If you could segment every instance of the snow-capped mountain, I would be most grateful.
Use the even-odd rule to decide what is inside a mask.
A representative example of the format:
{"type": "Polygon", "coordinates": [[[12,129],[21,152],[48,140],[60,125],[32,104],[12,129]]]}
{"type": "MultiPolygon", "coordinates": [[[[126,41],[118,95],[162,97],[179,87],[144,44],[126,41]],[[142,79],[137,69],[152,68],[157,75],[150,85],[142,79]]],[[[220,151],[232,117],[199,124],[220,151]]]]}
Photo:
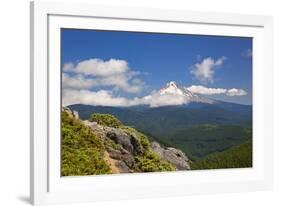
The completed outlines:
{"type": "Polygon", "coordinates": [[[183,87],[179,87],[176,83],[175,81],[172,81],[168,83],[167,82],[166,87],[165,87],[159,90],[159,94],[162,95],[178,95],[183,97],[187,100],[188,104],[190,102],[194,102],[207,103],[211,104],[215,103],[215,100],[214,100],[201,96],[190,91],[187,88],[183,87]]]}

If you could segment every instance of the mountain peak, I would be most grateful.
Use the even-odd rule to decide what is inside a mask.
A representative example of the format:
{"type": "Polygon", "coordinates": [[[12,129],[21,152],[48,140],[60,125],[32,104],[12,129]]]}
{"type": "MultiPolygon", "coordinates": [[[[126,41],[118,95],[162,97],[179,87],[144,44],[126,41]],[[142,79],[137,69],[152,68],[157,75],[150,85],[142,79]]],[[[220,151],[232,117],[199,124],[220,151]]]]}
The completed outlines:
{"type": "Polygon", "coordinates": [[[163,95],[166,94],[173,94],[182,95],[184,94],[182,90],[179,88],[178,87],[175,81],[172,81],[168,82],[164,88],[160,89],[159,93],[163,95]]]}
{"type": "Polygon", "coordinates": [[[177,95],[181,96],[185,99],[187,103],[192,102],[199,102],[208,103],[212,104],[214,101],[210,99],[204,97],[198,96],[200,95],[195,94],[187,89],[188,88],[183,87],[179,87],[175,81],[171,81],[166,84],[166,87],[163,88],[159,90],[160,95],[177,95]]]}
{"type": "Polygon", "coordinates": [[[171,81],[167,83],[166,86],[169,87],[173,87],[177,88],[177,85],[175,81],[171,81]]]}

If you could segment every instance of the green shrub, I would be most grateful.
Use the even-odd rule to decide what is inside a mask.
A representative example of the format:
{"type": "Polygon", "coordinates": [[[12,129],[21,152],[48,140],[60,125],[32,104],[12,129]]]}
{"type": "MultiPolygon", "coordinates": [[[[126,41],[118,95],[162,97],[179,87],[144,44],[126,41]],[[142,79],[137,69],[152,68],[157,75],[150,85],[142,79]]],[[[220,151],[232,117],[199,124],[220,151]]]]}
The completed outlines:
{"type": "Polygon", "coordinates": [[[102,157],[105,150],[104,144],[100,138],[89,128],[82,123],[79,119],[75,119],[68,114],[67,112],[63,111],[62,114],[62,176],[88,175],[101,174],[107,174],[112,172],[109,167],[102,157]]]}
{"type": "Polygon", "coordinates": [[[112,148],[116,150],[120,150],[121,146],[120,148],[120,144],[116,143],[112,140],[108,138],[106,138],[105,141],[105,145],[107,149],[111,149],[112,148]]]}
{"type": "Polygon", "coordinates": [[[136,171],[145,172],[153,172],[170,171],[175,171],[176,169],[172,164],[167,161],[161,159],[159,155],[153,151],[152,150],[148,150],[143,156],[135,157],[136,163],[135,167],[136,171]]]}
{"type": "Polygon", "coordinates": [[[86,147],[95,148],[99,150],[100,151],[104,151],[104,145],[101,139],[88,127],[83,124],[79,119],[75,119],[71,117],[65,112],[63,112],[62,115],[62,145],[68,146],[72,148],[77,148],[86,147]]]}
{"type": "Polygon", "coordinates": [[[91,115],[90,120],[90,121],[95,122],[96,122],[101,125],[109,127],[119,128],[122,124],[120,120],[119,120],[114,116],[110,114],[105,114],[95,113],[91,115]]]}
{"type": "Polygon", "coordinates": [[[62,176],[92,175],[105,174],[111,173],[111,171],[109,167],[106,163],[101,157],[100,151],[96,149],[90,148],[86,148],[74,149],[67,147],[63,147],[62,158],[62,176]]]}

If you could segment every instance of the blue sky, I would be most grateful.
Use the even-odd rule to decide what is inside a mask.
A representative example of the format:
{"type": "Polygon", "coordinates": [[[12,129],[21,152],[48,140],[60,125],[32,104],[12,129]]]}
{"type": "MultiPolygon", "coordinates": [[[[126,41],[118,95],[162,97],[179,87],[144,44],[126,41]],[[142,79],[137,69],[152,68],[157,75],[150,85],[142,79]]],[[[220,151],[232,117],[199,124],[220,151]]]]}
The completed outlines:
{"type": "MultiPolygon", "coordinates": [[[[252,39],[248,38],[213,36],[168,34],[146,33],[90,30],[62,29],[61,38],[62,62],[63,72],[66,76],[67,83],[72,90],[85,90],[84,94],[88,92],[109,91],[111,97],[124,98],[129,98],[142,97],[165,86],[167,82],[174,81],[181,86],[189,87],[193,85],[198,86],[204,86],[205,92],[198,90],[199,94],[203,95],[216,99],[244,104],[252,104],[252,39]],[[120,73],[116,73],[120,78],[120,82],[110,84],[102,83],[109,80],[107,74],[99,73],[99,71],[93,72],[89,71],[91,68],[96,69],[108,69],[120,68],[120,73]],[[210,93],[205,89],[225,89],[220,92],[210,93]],[[87,85],[76,84],[78,80],[82,81],[87,85]],[[123,87],[132,87],[131,91],[123,87]],[[91,84],[91,80],[95,81],[97,78],[97,82],[91,84]],[[81,71],[76,73],[75,69],[81,71]],[[74,86],[70,85],[74,82],[74,86]],[[122,83],[122,80],[127,81],[122,83]]],[[[113,71],[109,75],[112,79],[114,76],[113,71]]]]}

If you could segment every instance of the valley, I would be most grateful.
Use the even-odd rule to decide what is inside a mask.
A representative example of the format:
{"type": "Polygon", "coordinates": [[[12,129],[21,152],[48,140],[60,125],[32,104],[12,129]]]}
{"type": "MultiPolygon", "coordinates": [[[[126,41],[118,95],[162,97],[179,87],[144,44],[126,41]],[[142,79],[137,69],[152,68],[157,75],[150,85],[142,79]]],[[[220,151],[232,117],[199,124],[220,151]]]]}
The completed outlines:
{"type": "Polygon", "coordinates": [[[242,143],[248,139],[252,139],[251,128],[251,124],[252,120],[249,114],[251,110],[251,106],[246,106],[242,112],[236,112],[221,108],[218,106],[202,104],[199,106],[170,106],[151,108],[145,106],[133,107],[110,107],[83,105],[72,105],[68,107],[78,112],[81,119],[88,119],[92,113],[96,113],[111,114],[117,117],[123,123],[139,130],[148,135],[150,139],[158,141],[163,145],[177,147],[181,149],[192,159],[200,159],[211,153],[225,150],[235,145],[242,143]]]}

